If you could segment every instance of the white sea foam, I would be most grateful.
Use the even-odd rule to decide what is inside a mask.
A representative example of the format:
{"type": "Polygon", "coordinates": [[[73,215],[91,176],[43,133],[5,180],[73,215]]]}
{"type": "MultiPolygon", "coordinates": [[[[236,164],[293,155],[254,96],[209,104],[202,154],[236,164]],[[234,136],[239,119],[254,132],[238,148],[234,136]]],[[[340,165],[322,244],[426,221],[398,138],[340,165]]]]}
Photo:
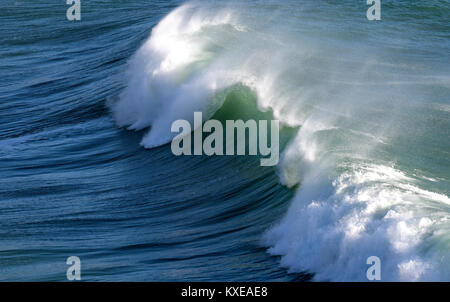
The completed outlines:
{"type": "Polygon", "coordinates": [[[439,248],[438,246],[447,240],[448,234],[443,233],[448,227],[448,199],[445,195],[423,191],[409,184],[410,179],[394,168],[388,166],[368,165],[356,165],[352,167],[345,167],[348,171],[333,179],[326,170],[317,170],[317,166],[304,172],[301,185],[286,216],[280,223],[265,234],[264,243],[270,246],[269,253],[282,256],[281,264],[293,271],[304,271],[315,272],[315,280],[354,281],[365,281],[366,259],[370,256],[379,256],[382,264],[382,281],[449,280],[449,258],[445,243],[439,248]],[[442,208],[437,211],[432,204],[437,202],[442,208]]]}
{"type": "MultiPolygon", "coordinates": [[[[142,145],[149,148],[169,142],[173,136],[169,127],[174,120],[181,119],[191,121],[194,111],[201,111],[208,117],[220,106],[227,88],[239,83],[247,86],[255,92],[260,108],[271,108],[276,118],[288,125],[301,126],[296,136],[285,150],[279,168],[281,182],[290,187],[300,184],[287,214],[279,224],[268,230],[263,239],[272,254],[282,256],[281,264],[293,271],[308,271],[314,273],[317,280],[366,281],[366,259],[370,256],[379,256],[382,266],[382,281],[450,280],[449,236],[450,222],[449,198],[445,195],[421,188],[417,179],[381,156],[386,152],[381,146],[389,146],[398,135],[401,124],[392,114],[405,111],[405,100],[414,99],[414,93],[388,84],[397,80],[392,69],[410,68],[407,63],[378,64],[376,53],[370,56],[359,46],[349,50],[346,44],[322,42],[321,37],[328,35],[327,31],[317,32],[313,22],[309,24],[312,34],[286,33],[282,11],[267,16],[267,20],[258,15],[252,19],[250,12],[236,11],[229,7],[220,9],[188,4],[173,11],[154,28],[151,35],[129,62],[127,77],[128,84],[113,109],[118,125],[134,129],[151,128],[142,141],[142,145]],[[277,24],[266,25],[274,20],[275,16],[281,20],[277,24]],[[380,89],[374,89],[372,83],[379,83],[380,89]]],[[[408,83],[415,84],[417,77],[408,83]]]]}

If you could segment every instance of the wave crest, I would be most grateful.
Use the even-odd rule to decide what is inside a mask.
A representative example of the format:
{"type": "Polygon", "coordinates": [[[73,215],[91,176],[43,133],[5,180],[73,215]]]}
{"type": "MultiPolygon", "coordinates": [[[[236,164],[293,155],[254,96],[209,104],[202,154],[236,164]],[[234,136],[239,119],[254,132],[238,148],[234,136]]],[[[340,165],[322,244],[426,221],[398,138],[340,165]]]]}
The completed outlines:
{"type": "Polygon", "coordinates": [[[176,119],[192,120],[194,111],[202,111],[204,117],[211,117],[226,98],[227,89],[240,83],[254,92],[260,109],[272,108],[274,117],[287,125],[301,126],[296,137],[284,151],[279,169],[281,181],[289,187],[300,185],[286,217],[263,236],[270,253],[282,256],[281,264],[295,271],[310,271],[319,280],[365,281],[366,259],[370,256],[379,256],[382,262],[382,280],[450,280],[449,238],[450,220],[449,198],[445,195],[421,189],[423,182],[412,176],[407,166],[394,165],[389,159],[397,137],[417,134],[404,129],[404,122],[418,117],[404,116],[415,112],[406,105],[411,100],[421,101],[410,87],[419,80],[407,76],[411,71],[406,63],[385,63],[358,43],[353,49],[348,46],[349,40],[337,32],[345,43],[330,38],[329,29],[317,29],[313,23],[303,22],[304,32],[287,32],[283,12],[272,13],[271,18],[261,18],[259,14],[244,13],[228,8],[207,7],[187,4],[173,11],[154,28],[150,37],[131,59],[127,73],[128,85],[112,108],[118,125],[137,130],[152,127],[140,143],[148,148],[167,143],[174,137],[169,128],[176,119]],[[398,83],[397,74],[403,74],[406,80],[398,83]]]}

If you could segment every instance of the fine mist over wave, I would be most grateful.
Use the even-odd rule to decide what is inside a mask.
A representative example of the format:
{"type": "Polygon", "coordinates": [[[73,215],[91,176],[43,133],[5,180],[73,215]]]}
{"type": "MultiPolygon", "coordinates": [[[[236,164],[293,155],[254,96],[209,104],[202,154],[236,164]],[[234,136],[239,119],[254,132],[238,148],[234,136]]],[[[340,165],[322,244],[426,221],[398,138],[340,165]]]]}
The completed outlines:
{"type": "Polygon", "coordinates": [[[192,121],[194,111],[202,111],[207,118],[214,115],[235,85],[242,85],[254,92],[261,112],[271,108],[275,117],[285,125],[300,127],[295,137],[284,151],[278,170],[280,181],[288,187],[298,187],[286,216],[263,235],[262,242],[271,254],[281,256],[281,265],[294,272],[311,272],[316,280],[349,281],[365,281],[366,258],[376,255],[382,260],[383,281],[450,280],[450,208],[448,171],[439,163],[448,163],[448,112],[445,97],[450,91],[449,76],[433,66],[436,62],[416,61],[407,37],[394,37],[391,32],[398,25],[389,23],[383,28],[353,27],[350,22],[340,27],[333,26],[339,20],[356,18],[359,11],[348,6],[347,15],[327,10],[326,18],[307,4],[287,3],[281,7],[270,3],[255,7],[244,1],[227,5],[218,4],[189,3],[177,8],[159,22],[145,42],[130,60],[126,76],[127,86],[112,107],[118,125],[133,130],[150,128],[141,141],[143,147],[150,148],[168,143],[174,137],[169,128],[174,120],[181,119],[192,121]],[[420,161],[431,153],[433,157],[428,162],[420,161]],[[431,140],[430,132],[437,138],[431,140]]]}

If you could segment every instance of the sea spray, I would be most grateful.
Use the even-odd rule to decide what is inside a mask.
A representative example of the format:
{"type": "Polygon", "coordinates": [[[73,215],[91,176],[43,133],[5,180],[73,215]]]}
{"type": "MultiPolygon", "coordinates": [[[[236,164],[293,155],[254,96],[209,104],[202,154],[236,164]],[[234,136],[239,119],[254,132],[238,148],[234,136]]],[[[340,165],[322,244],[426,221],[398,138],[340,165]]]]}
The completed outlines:
{"type": "Polygon", "coordinates": [[[330,9],[317,27],[317,11],[306,3],[298,10],[298,2],[275,8],[261,6],[247,10],[234,9],[232,5],[220,8],[203,4],[188,4],[174,10],[155,27],[150,37],[130,61],[128,72],[128,85],[113,108],[117,123],[130,129],[150,128],[140,144],[149,148],[169,143],[176,134],[170,132],[172,122],[180,119],[192,122],[193,112],[206,112],[205,119],[209,119],[222,104],[230,87],[241,85],[255,92],[260,110],[272,110],[275,118],[283,124],[300,127],[295,139],[284,150],[278,168],[281,182],[297,190],[290,209],[282,221],[262,237],[271,254],[282,256],[281,265],[292,271],[313,273],[316,280],[366,280],[367,258],[373,256],[380,257],[383,281],[450,280],[449,237],[450,209],[445,189],[446,177],[428,190],[427,170],[446,160],[444,140],[431,141],[435,156],[430,159],[425,144],[431,130],[438,137],[444,135],[445,117],[429,121],[426,117],[446,114],[430,108],[424,100],[448,95],[448,86],[432,80],[427,64],[393,52],[392,47],[408,45],[409,39],[402,31],[394,38],[392,24],[372,28],[371,34],[367,34],[367,25],[355,27],[351,20],[361,17],[361,10],[349,5],[344,15],[330,9]],[[429,164],[421,166],[423,158],[429,158],[429,164]],[[266,12],[270,10],[270,18],[261,18],[266,12]],[[377,37],[389,37],[387,43],[377,37]],[[344,25],[340,27],[331,26],[337,22],[344,25]],[[443,123],[443,127],[435,127],[436,123],[443,123]]]}

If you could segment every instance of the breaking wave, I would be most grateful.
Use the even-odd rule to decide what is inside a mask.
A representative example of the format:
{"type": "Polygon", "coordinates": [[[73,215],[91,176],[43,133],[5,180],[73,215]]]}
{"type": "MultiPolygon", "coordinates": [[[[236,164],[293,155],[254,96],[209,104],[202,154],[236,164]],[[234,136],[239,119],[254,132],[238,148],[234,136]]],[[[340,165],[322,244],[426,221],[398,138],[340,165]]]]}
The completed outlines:
{"type": "MultiPolygon", "coordinates": [[[[450,207],[448,170],[439,170],[439,163],[448,162],[447,146],[448,111],[436,110],[446,106],[434,91],[449,93],[449,78],[442,74],[434,74],[433,67],[393,51],[392,41],[382,42],[396,24],[390,24],[367,35],[367,27],[356,28],[350,24],[339,27],[328,26],[343,16],[329,12],[327,19],[315,17],[320,12],[305,4],[300,8],[294,3],[278,6],[270,3],[254,7],[243,3],[225,6],[215,4],[189,3],[174,10],[154,27],[150,36],[128,63],[127,86],[112,107],[117,124],[132,130],[148,129],[141,142],[144,147],[151,148],[168,143],[174,135],[169,130],[173,121],[179,119],[193,120],[193,111],[202,111],[207,118],[214,114],[237,84],[248,88],[255,94],[260,111],[272,110],[275,117],[285,125],[300,127],[285,149],[277,170],[282,183],[296,191],[290,207],[284,218],[263,235],[262,242],[271,254],[281,256],[281,265],[294,272],[311,272],[316,280],[349,281],[366,281],[367,257],[376,255],[381,259],[382,281],[450,280],[450,207]],[[430,134],[445,139],[429,140],[430,134]]],[[[408,49],[407,41],[401,41],[395,45],[408,49]]],[[[348,18],[358,13],[349,9],[348,18]]]]}

